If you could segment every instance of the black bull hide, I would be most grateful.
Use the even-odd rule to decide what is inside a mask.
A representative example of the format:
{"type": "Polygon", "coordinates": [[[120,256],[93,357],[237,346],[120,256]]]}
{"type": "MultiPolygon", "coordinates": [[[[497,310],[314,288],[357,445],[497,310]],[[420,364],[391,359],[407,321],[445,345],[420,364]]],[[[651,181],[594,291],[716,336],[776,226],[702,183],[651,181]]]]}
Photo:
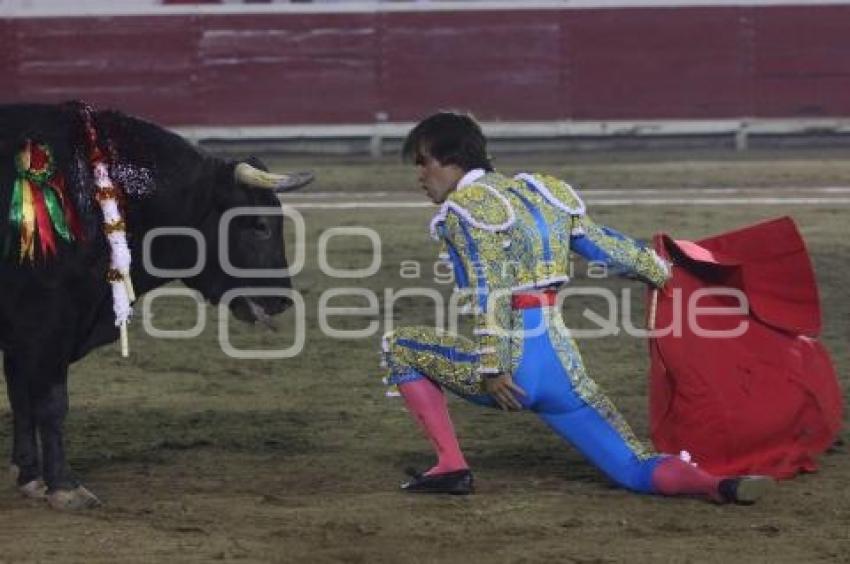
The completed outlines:
{"type": "MultiPolygon", "coordinates": [[[[4,367],[13,417],[13,464],[19,468],[18,484],[22,486],[43,478],[50,492],[75,489],[78,485],[66,467],[62,441],[62,426],[68,408],[67,373],[69,364],[85,356],[93,348],[118,339],[110,287],[106,277],[111,253],[102,225],[102,215],[96,199],[80,104],[0,106],[0,250],[19,234],[11,229],[9,216],[12,188],[16,177],[15,158],[27,139],[50,146],[57,169],[65,178],[68,193],[81,221],[83,240],[68,243],[59,239],[55,255],[45,257],[37,252],[34,261],[20,260],[15,252],[0,257],[0,346],[4,353],[4,367]]],[[[236,163],[205,155],[179,136],[153,124],[112,111],[91,113],[99,142],[111,158],[110,175],[121,183],[126,197],[123,207],[128,243],[132,258],[132,280],[138,295],[170,281],[145,272],[145,259],[160,269],[185,269],[197,264],[198,245],[190,236],[156,237],[147,258],[142,256],[144,235],[152,229],[162,227],[190,227],[199,231],[206,243],[205,267],[198,275],[181,280],[214,304],[229,290],[240,288],[290,288],[288,277],[249,278],[232,276],[224,272],[219,259],[219,224],[223,213],[235,207],[281,208],[274,190],[247,185],[235,178],[236,163]]],[[[228,233],[229,257],[234,267],[282,269],[287,266],[284,250],[282,217],[273,211],[259,215],[240,215],[232,220],[228,233]]],[[[237,298],[230,303],[234,316],[248,321],[282,312],[290,303],[282,297],[237,298]]],[[[303,178],[281,186],[293,188],[310,180],[303,178]]]]}

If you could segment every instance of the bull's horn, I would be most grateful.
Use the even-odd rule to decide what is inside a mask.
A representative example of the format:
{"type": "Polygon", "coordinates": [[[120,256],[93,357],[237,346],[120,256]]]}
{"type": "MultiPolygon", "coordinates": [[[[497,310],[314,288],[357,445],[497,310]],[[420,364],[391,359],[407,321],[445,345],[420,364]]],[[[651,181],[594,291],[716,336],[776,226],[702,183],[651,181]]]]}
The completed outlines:
{"type": "Polygon", "coordinates": [[[266,172],[251,165],[243,162],[236,165],[234,172],[236,180],[247,185],[252,187],[270,189],[276,192],[285,192],[295,190],[304,186],[313,181],[314,175],[309,172],[297,172],[285,174],[277,174],[266,172]]]}

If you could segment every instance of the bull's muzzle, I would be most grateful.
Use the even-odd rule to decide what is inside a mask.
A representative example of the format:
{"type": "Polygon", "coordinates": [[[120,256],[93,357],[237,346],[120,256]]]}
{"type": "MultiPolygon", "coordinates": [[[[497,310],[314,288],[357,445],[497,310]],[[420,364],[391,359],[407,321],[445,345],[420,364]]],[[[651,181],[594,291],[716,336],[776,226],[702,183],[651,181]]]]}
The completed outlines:
{"type": "Polygon", "coordinates": [[[292,305],[292,301],[288,298],[284,297],[251,297],[241,296],[234,299],[230,304],[230,308],[231,312],[235,318],[241,321],[249,323],[261,324],[275,331],[279,329],[273,317],[281,313],[287,309],[292,305]]]}

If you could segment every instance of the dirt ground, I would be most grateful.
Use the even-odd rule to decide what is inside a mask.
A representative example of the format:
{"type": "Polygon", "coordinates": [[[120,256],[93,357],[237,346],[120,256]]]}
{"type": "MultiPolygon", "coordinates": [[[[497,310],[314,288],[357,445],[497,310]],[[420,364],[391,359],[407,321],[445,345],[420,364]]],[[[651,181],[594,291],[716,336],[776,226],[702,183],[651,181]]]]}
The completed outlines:
{"type": "MultiPolygon", "coordinates": [[[[201,562],[223,560],[254,562],[795,562],[850,562],[850,471],[847,430],[842,433],[844,444],[822,458],[821,471],[779,484],[773,495],[753,507],[719,506],[697,500],[640,496],[616,489],[529,414],[502,414],[451,401],[456,424],[477,481],[477,494],[463,498],[409,496],[396,491],[405,466],[427,467],[431,451],[397,399],[385,398],[376,350],[389,320],[401,326],[432,321],[431,303],[414,299],[398,301],[388,315],[333,320],[335,327],[353,329],[377,322],[373,336],[337,341],[322,335],[316,313],[323,293],[341,283],[322,274],[317,263],[317,239],[328,227],[360,225],[376,229],[383,242],[378,274],[344,283],[384,295],[385,289],[423,286],[450,293],[429,274],[436,252],[426,233],[432,208],[383,209],[304,209],[306,266],[294,281],[304,298],[307,335],[303,352],[288,360],[239,360],[223,354],[219,341],[219,311],[207,307],[205,329],[199,337],[181,340],[150,337],[141,308],[130,334],[131,358],[121,359],[117,345],[100,349],[72,368],[72,410],[68,422],[70,464],[105,504],[100,509],[67,515],[20,497],[11,484],[0,490],[0,562],[201,562]],[[398,267],[407,259],[426,265],[421,279],[402,279],[398,267]]],[[[808,195],[811,187],[850,186],[850,152],[809,153],[622,154],[573,157],[498,158],[499,166],[511,172],[521,167],[556,173],[587,189],[769,187],[783,195],[808,195]]],[[[597,220],[644,239],[660,229],[681,238],[697,238],[787,213],[797,220],[815,262],[824,310],[824,341],[832,353],[847,398],[850,330],[848,210],[849,203],[832,205],[608,206],[590,210],[597,220]]],[[[647,437],[646,343],[624,336],[580,343],[590,371],[643,437],[647,437]]],[[[395,192],[398,196],[375,195],[373,201],[417,198],[411,172],[390,160],[271,158],[274,168],[312,165],[320,174],[312,192],[395,192]]],[[[264,349],[285,348],[294,340],[296,313],[290,310],[279,319],[282,330],[276,333],[231,322],[227,326],[235,347],[264,349]]],[[[151,304],[147,322],[160,329],[187,329],[196,322],[195,304],[184,298],[159,298],[151,304]]],[[[364,239],[337,239],[330,245],[329,262],[340,269],[366,266],[371,253],[364,239]]],[[[0,403],[0,451],[9,452],[11,423],[7,402],[0,403]]],[[[617,287],[641,288],[634,282],[616,282],[617,287]]]]}

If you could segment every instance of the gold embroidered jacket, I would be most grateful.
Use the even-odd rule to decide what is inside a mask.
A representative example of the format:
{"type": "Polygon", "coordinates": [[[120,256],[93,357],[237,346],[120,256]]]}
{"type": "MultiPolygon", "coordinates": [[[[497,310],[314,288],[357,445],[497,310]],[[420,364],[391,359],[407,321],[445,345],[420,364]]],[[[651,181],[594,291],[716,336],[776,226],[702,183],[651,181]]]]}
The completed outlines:
{"type": "Polygon", "coordinates": [[[431,223],[432,236],[442,241],[445,255],[453,267],[457,292],[462,292],[476,317],[474,331],[480,356],[479,373],[486,377],[511,371],[511,296],[513,292],[556,286],[569,281],[570,252],[576,252],[590,261],[601,263],[618,274],[635,276],[657,286],[663,285],[670,273],[669,266],[650,248],[610,228],[594,223],[586,213],[584,203],[568,184],[554,177],[536,174],[520,174],[513,178],[492,172],[451,193],[431,223]]]}

